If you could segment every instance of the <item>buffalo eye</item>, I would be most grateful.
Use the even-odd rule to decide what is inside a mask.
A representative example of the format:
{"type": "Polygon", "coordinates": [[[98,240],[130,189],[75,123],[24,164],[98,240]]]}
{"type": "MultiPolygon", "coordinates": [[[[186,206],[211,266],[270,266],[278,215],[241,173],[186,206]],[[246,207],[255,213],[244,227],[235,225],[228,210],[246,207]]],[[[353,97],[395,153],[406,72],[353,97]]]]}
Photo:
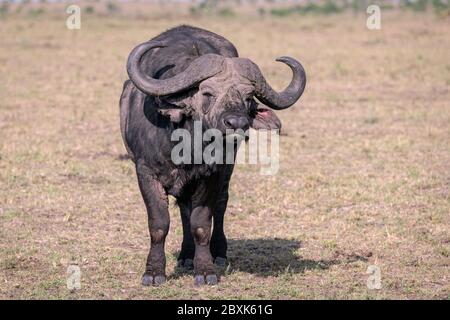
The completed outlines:
{"type": "Polygon", "coordinates": [[[246,107],[250,109],[254,108],[255,106],[255,100],[254,102],[253,98],[247,98],[246,101],[246,107]]]}
{"type": "Polygon", "coordinates": [[[208,92],[206,92],[202,94],[202,111],[205,113],[207,113],[212,105],[213,105],[215,101],[215,97],[210,93],[208,92]]]}

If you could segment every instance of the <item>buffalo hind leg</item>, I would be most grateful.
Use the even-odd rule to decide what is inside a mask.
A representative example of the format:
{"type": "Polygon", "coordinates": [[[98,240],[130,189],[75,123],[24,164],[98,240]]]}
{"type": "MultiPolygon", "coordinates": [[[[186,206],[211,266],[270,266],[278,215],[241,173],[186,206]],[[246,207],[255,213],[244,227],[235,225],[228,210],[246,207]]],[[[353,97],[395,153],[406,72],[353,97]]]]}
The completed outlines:
{"type": "Polygon", "coordinates": [[[201,285],[205,284],[214,285],[218,284],[218,279],[214,269],[214,266],[209,246],[210,242],[212,218],[212,208],[207,206],[197,206],[192,211],[190,220],[191,226],[191,230],[195,245],[194,267],[195,279],[195,285],[201,285]]]}
{"type": "Polygon", "coordinates": [[[182,200],[178,199],[178,205],[179,205],[183,228],[183,238],[180,253],[178,257],[178,266],[189,270],[193,269],[193,261],[195,253],[195,245],[190,226],[190,219],[192,207],[192,204],[190,200],[182,200]]]}
{"type": "Polygon", "coordinates": [[[138,163],[136,166],[138,181],[140,190],[145,203],[148,215],[148,222],[151,240],[150,249],[147,260],[145,273],[142,278],[142,285],[148,286],[153,285],[157,286],[165,282],[166,277],[165,272],[166,260],[164,247],[165,243],[165,239],[168,233],[170,220],[169,216],[167,195],[161,184],[152,177],[147,167],[138,163]]]}

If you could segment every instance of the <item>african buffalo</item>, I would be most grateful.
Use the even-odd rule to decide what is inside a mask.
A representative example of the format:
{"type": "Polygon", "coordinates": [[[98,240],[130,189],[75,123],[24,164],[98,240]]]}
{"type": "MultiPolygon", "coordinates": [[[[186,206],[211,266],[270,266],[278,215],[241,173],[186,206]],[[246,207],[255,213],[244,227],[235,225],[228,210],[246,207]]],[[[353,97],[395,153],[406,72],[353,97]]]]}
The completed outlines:
{"type": "Polygon", "coordinates": [[[282,57],[276,60],[286,64],[293,70],[293,78],[285,90],[278,93],[267,83],[258,66],[248,59],[239,57],[234,45],[219,35],[199,28],[188,26],[180,26],[169,30],[148,41],[137,46],[129,55],[127,69],[130,80],[125,81],[120,103],[120,127],[125,146],[135,165],[139,187],[147,210],[151,244],[142,281],[142,285],[159,285],[165,281],[165,257],[164,246],[169,227],[168,194],[177,199],[183,225],[183,239],[178,260],[179,265],[188,268],[194,266],[195,284],[217,284],[218,280],[213,264],[224,265],[226,261],[227,242],[223,230],[224,214],[227,206],[229,182],[234,168],[234,164],[175,164],[171,158],[171,151],[174,145],[171,135],[175,129],[181,128],[192,131],[194,121],[201,121],[203,130],[215,128],[227,135],[227,129],[280,129],[281,124],[274,112],[259,105],[254,98],[271,109],[280,110],[290,107],[298,100],[304,91],[306,80],[304,69],[299,62],[289,57],[282,57]]]}

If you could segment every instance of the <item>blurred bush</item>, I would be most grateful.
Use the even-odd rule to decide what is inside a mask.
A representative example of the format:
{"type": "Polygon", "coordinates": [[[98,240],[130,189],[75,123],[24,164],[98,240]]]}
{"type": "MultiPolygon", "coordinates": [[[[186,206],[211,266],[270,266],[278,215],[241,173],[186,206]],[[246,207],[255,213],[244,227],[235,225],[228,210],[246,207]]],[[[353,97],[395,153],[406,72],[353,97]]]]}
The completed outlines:
{"type": "Polygon", "coordinates": [[[342,12],[346,7],[346,5],[339,5],[334,1],[328,0],[321,3],[311,2],[304,5],[298,5],[290,7],[278,8],[273,8],[269,11],[272,15],[281,17],[286,16],[293,14],[321,14],[325,15],[337,13],[342,12]]]}
{"type": "MultiPolygon", "coordinates": [[[[146,2],[146,0],[142,2],[127,1],[119,5],[119,0],[82,0],[80,5],[84,13],[101,15],[108,14],[118,14],[125,15],[136,14],[137,9],[139,15],[151,14],[142,9],[148,6],[153,15],[163,17],[167,13],[189,14],[196,17],[203,16],[234,17],[240,15],[272,16],[281,18],[294,15],[329,15],[350,12],[365,14],[368,6],[372,4],[379,5],[382,10],[408,10],[419,13],[426,12],[434,12],[442,16],[450,15],[450,0],[301,0],[184,0],[156,1],[146,2]],[[177,11],[172,10],[176,6],[177,11]]],[[[42,14],[44,12],[55,12],[53,5],[59,3],[60,7],[63,0],[33,0],[31,4],[29,0],[0,0],[0,15],[19,14],[23,11],[33,16],[42,14]]]]}
{"type": "Polygon", "coordinates": [[[228,8],[222,8],[218,10],[218,15],[225,17],[232,17],[236,15],[234,11],[230,8],[226,7],[228,8]]]}
{"type": "Polygon", "coordinates": [[[412,10],[418,12],[423,12],[428,11],[428,10],[431,6],[435,12],[439,13],[446,12],[450,12],[450,1],[448,0],[403,0],[403,5],[404,7],[412,10]]]}
{"type": "Polygon", "coordinates": [[[8,2],[5,2],[0,5],[0,16],[2,16],[8,14],[9,10],[10,10],[10,6],[8,2]]]}
{"type": "Polygon", "coordinates": [[[224,17],[232,17],[236,15],[236,11],[229,6],[230,2],[230,1],[222,3],[222,6],[219,6],[219,1],[215,0],[207,0],[201,2],[198,4],[190,7],[189,10],[190,14],[195,16],[204,15],[218,15],[224,17]],[[223,6],[223,4],[227,4],[228,6],[223,6]]]}
{"type": "Polygon", "coordinates": [[[45,9],[43,7],[40,7],[36,8],[30,8],[28,11],[28,15],[34,17],[42,15],[44,12],[45,14],[45,9]]]}
{"type": "Polygon", "coordinates": [[[422,11],[426,11],[428,4],[428,0],[415,0],[413,1],[409,0],[405,0],[405,4],[404,5],[408,8],[418,12],[422,11]]]}
{"type": "Polygon", "coordinates": [[[92,6],[88,6],[84,8],[84,12],[88,14],[93,14],[95,12],[95,8],[92,6]]]}
{"type": "Polygon", "coordinates": [[[106,8],[108,12],[108,13],[113,14],[118,13],[120,10],[120,8],[117,3],[110,1],[106,3],[106,8]]]}
{"type": "Polygon", "coordinates": [[[367,7],[372,4],[378,4],[382,10],[389,10],[397,8],[402,8],[411,10],[417,12],[426,12],[432,7],[437,12],[450,12],[450,0],[412,0],[390,1],[378,1],[356,0],[324,0],[322,1],[318,0],[316,1],[310,1],[302,5],[287,6],[279,7],[275,6],[270,9],[270,14],[274,16],[283,17],[295,14],[300,14],[304,15],[309,14],[317,14],[326,15],[339,13],[350,10],[354,12],[366,12],[367,7]]]}
{"type": "Polygon", "coordinates": [[[450,1],[448,0],[432,0],[432,3],[435,11],[439,13],[445,12],[448,15],[450,15],[450,1]]]}

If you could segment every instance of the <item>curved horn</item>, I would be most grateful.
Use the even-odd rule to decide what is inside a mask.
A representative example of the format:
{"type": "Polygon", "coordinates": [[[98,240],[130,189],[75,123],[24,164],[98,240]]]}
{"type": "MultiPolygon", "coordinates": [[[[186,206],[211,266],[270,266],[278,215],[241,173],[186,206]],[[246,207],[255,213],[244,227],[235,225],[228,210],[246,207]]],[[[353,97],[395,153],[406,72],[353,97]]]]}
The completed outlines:
{"type": "Polygon", "coordinates": [[[283,91],[278,93],[268,84],[257,65],[252,62],[254,66],[250,76],[251,76],[255,86],[256,96],[262,103],[273,109],[278,110],[286,109],[294,104],[301,96],[305,88],[306,82],[306,75],[303,66],[296,60],[290,57],[281,57],[275,60],[281,62],[282,62],[288,65],[291,69],[293,73],[293,77],[287,88],[283,91]]]}
{"type": "Polygon", "coordinates": [[[134,48],[128,57],[127,66],[127,71],[130,79],[137,88],[148,95],[161,96],[173,94],[184,90],[190,88],[203,80],[213,76],[221,71],[221,66],[223,61],[223,57],[213,54],[209,54],[203,55],[194,60],[184,71],[171,78],[162,80],[153,78],[146,74],[141,70],[140,63],[142,58],[150,49],[167,47],[164,42],[152,40],[141,44],[134,48]]]}

